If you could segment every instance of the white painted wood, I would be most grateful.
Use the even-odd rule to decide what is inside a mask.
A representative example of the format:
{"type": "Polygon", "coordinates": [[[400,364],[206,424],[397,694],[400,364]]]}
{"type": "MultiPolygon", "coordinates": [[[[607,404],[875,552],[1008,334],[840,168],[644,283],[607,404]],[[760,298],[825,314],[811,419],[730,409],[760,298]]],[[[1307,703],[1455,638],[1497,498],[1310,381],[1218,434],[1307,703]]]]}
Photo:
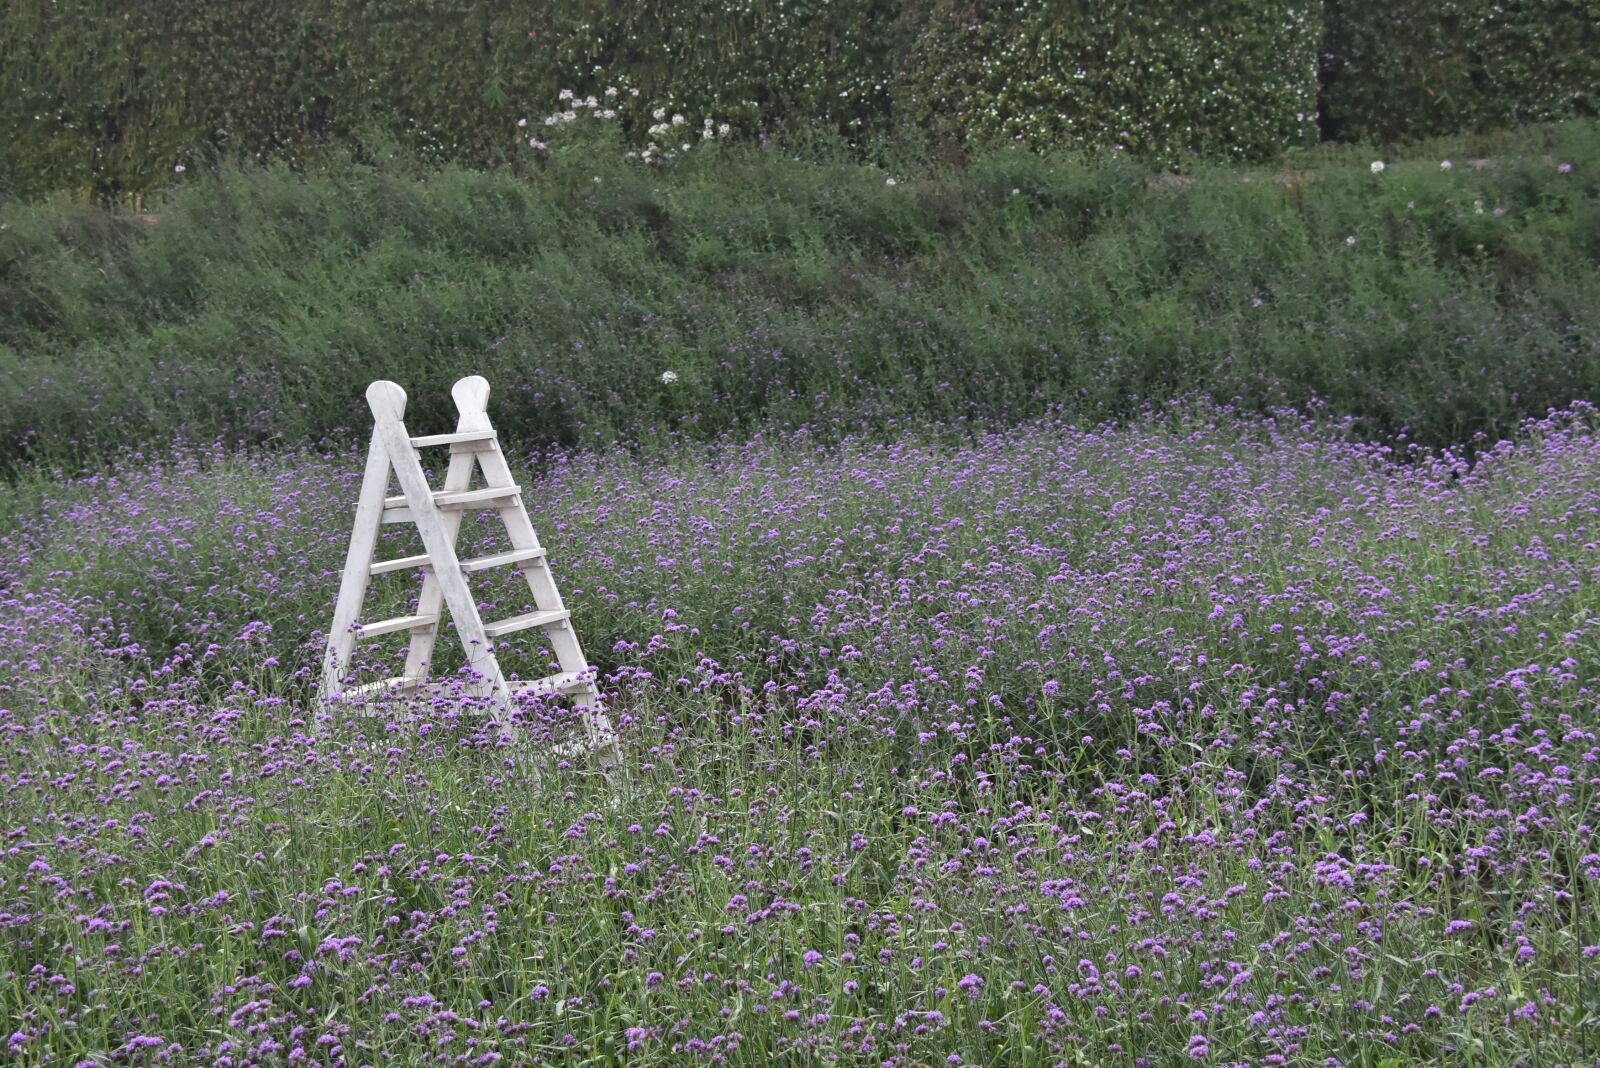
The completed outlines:
{"type": "Polygon", "coordinates": [[[429,566],[429,559],[425,554],[374,562],[370,568],[370,574],[374,575],[403,570],[413,570],[429,566]]]}
{"type": "Polygon", "coordinates": [[[532,566],[542,566],[547,550],[537,547],[527,549],[513,550],[473,559],[462,561],[463,570],[470,573],[510,564],[523,563],[532,566]]]}
{"type": "Polygon", "coordinates": [[[397,617],[369,624],[358,624],[358,636],[362,638],[372,638],[400,631],[412,631],[435,626],[438,618],[417,614],[397,617]]]}
{"type": "Polygon", "coordinates": [[[457,381],[452,392],[459,413],[455,433],[411,437],[404,428],[405,392],[395,382],[373,382],[366,395],[376,421],[324,670],[322,696],[372,694],[416,688],[427,681],[444,610],[448,609],[478,681],[471,689],[475,695],[489,698],[500,713],[510,713],[513,695],[569,693],[580,710],[589,746],[611,767],[620,761],[620,751],[597,687],[522,499],[487,415],[488,383],[478,375],[457,381]],[[485,625],[466,581],[465,574],[515,564],[525,577],[537,610],[485,625]],[[356,638],[411,631],[405,670],[400,676],[344,691],[342,683],[356,638]],[[357,623],[371,575],[420,568],[425,574],[415,613],[361,626],[357,623]],[[542,631],[562,670],[546,678],[508,683],[495,657],[496,638],[536,627],[542,631]],[[493,508],[500,514],[513,549],[462,562],[454,548],[465,510],[493,508]],[[373,558],[380,523],[414,522],[424,543],[425,554],[374,563],[373,558]],[[435,445],[450,446],[450,460],[442,488],[429,487],[416,449],[435,445]],[[403,493],[386,497],[391,471],[403,493]],[[482,470],[485,485],[471,489],[474,472],[482,470]]]}
{"type": "Polygon", "coordinates": [[[472,445],[488,449],[496,448],[496,434],[491,430],[479,430],[467,432],[461,432],[414,437],[410,440],[413,447],[424,447],[444,445],[472,445]]]}
{"type": "MultiPolygon", "coordinates": [[[[479,676],[467,688],[475,696],[495,697],[497,703],[509,704],[509,698],[473,598],[467,587],[453,547],[460,521],[460,512],[442,512],[434,505],[434,497],[402,421],[404,392],[395,383],[380,381],[368,388],[368,399],[382,440],[410,508],[426,550],[434,564],[424,582],[424,595],[437,586],[465,649],[468,667],[479,676]]],[[[473,453],[452,457],[450,475],[454,475],[458,466],[467,467],[469,477],[473,453]]],[[[437,618],[440,610],[433,604],[419,601],[417,614],[437,618]]],[[[405,676],[420,675],[425,672],[413,669],[409,657],[405,676]]],[[[445,492],[465,488],[451,485],[448,475],[445,492]]]]}
{"type": "Polygon", "coordinates": [[[536,695],[554,692],[571,693],[586,691],[593,684],[584,673],[562,673],[535,680],[510,682],[509,686],[515,695],[536,695]]]}
{"type": "Polygon", "coordinates": [[[341,695],[345,698],[373,695],[393,691],[401,691],[418,688],[425,683],[425,679],[405,677],[401,676],[347,688],[341,695]]]}
{"type": "MultiPolygon", "coordinates": [[[[376,545],[381,513],[390,475],[390,462],[376,427],[371,441],[361,490],[358,498],[346,560],[329,635],[319,694],[325,700],[341,692],[355,642],[354,627],[361,613],[369,580],[369,568],[376,545]]],[[[403,415],[405,398],[401,389],[398,404],[403,415]]]]}
{"type": "MultiPolygon", "coordinates": [[[[613,730],[601,702],[598,686],[592,680],[574,696],[574,702],[580,710],[592,746],[601,752],[602,760],[613,764],[620,763],[620,750],[613,730]]],[[[460,415],[458,430],[488,429],[487,402],[490,390],[488,381],[480,376],[471,376],[457,382],[451,391],[460,415]]],[[[586,675],[590,670],[574,628],[563,624],[544,631],[563,674],[586,675]]],[[[562,612],[565,608],[546,555],[541,567],[524,568],[523,572],[539,612],[562,612]]],[[[542,548],[520,497],[501,511],[509,539],[516,550],[529,550],[542,548]]],[[[474,454],[490,486],[513,486],[514,480],[502,450],[474,454]]]]}
{"type": "MultiPolygon", "coordinates": [[[[487,487],[474,490],[434,492],[431,496],[434,506],[440,510],[501,507],[505,498],[517,496],[522,492],[518,486],[504,487],[487,487]]],[[[399,509],[409,507],[409,502],[404,495],[387,497],[384,502],[385,509],[399,509]]]]}
{"type": "MultiPolygon", "coordinates": [[[[459,451],[453,446],[443,486],[438,494],[457,494],[466,492],[471,483],[477,464],[472,451],[459,451]]],[[[431,631],[416,632],[412,637],[408,651],[404,675],[429,675],[439,627],[431,631]]],[[[438,565],[436,561],[427,569],[419,599],[418,612],[439,616],[444,606],[443,588],[438,579],[438,565]]],[[[471,423],[459,420],[455,436],[485,434],[494,435],[486,416],[482,420],[471,423]]],[[[453,510],[442,514],[445,531],[453,547],[463,516],[461,511],[453,510]]],[[[500,680],[496,692],[503,690],[504,682],[495,659],[495,674],[500,680]]],[[[483,653],[493,660],[492,649],[486,643],[483,653]]]]}
{"type": "MultiPolygon", "coordinates": [[[[463,572],[472,573],[519,562],[538,562],[545,554],[545,550],[541,548],[528,550],[513,550],[478,558],[460,560],[463,572]]],[[[373,575],[403,570],[413,570],[432,566],[429,557],[425,554],[372,563],[370,571],[373,575]]]]}
{"type": "Polygon", "coordinates": [[[488,636],[496,638],[523,630],[539,627],[551,627],[557,624],[564,624],[570,617],[570,611],[563,609],[549,612],[536,611],[485,624],[485,631],[488,636]]]}

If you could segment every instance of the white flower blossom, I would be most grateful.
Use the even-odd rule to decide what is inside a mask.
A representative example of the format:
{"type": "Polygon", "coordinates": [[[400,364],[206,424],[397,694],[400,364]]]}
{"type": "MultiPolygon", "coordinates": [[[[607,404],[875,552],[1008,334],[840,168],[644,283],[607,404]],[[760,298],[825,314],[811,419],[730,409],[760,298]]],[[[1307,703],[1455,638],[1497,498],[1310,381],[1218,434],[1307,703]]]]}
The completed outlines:
{"type": "Polygon", "coordinates": [[[675,371],[668,370],[663,372],[660,378],[661,384],[670,385],[678,380],[678,376],[675,371]]]}
{"type": "Polygon", "coordinates": [[[635,88],[630,88],[628,91],[630,97],[637,98],[640,94],[639,89],[635,88]]]}
{"type": "Polygon", "coordinates": [[[1440,165],[1440,169],[1444,171],[1448,171],[1452,169],[1452,164],[1450,160],[1443,160],[1440,165]]]}
{"type": "Polygon", "coordinates": [[[558,95],[558,101],[564,101],[571,100],[574,95],[572,90],[568,89],[562,89],[558,95]]]}
{"type": "Polygon", "coordinates": [[[1347,246],[1353,247],[1356,243],[1356,239],[1354,235],[1351,235],[1346,238],[1346,242],[1347,246]]]}
{"type": "Polygon", "coordinates": [[[652,117],[658,121],[664,119],[666,114],[666,108],[655,108],[652,113],[652,117]]]}
{"type": "Polygon", "coordinates": [[[686,120],[682,114],[676,113],[672,115],[671,123],[675,126],[683,125],[686,120]]]}
{"type": "Polygon", "coordinates": [[[604,96],[607,98],[614,98],[618,95],[618,91],[616,87],[607,87],[604,92],[604,96]]]}
{"type": "Polygon", "coordinates": [[[728,136],[731,132],[731,126],[727,123],[723,123],[718,126],[718,132],[720,136],[728,136]]]}
{"type": "Polygon", "coordinates": [[[896,180],[892,177],[886,179],[885,185],[892,187],[898,184],[896,180]]]}
{"type": "Polygon", "coordinates": [[[528,121],[525,117],[519,119],[517,123],[518,128],[526,128],[528,121]]]}
{"type": "Polygon", "coordinates": [[[614,119],[618,113],[613,109],[608,108],[600,112],[600,117],[607,119],[614,119]]]}
{"type": "Polygon", "coordinates": [[[1370,169],[1374,175],[1382,173],[1385,169],[1385,163],[1381,160],[1372,162],[1370,169]]]}

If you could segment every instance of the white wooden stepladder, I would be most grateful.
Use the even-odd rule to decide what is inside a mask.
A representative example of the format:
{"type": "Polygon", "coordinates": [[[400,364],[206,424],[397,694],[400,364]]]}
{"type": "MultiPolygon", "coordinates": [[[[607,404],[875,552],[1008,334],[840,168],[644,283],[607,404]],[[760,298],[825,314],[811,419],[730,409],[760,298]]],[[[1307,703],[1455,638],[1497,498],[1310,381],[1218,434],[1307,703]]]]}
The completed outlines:
{"type": "Polygon", "coordinates": [[[431,660],[445,608],[455,624],[474,675],[468,690],[502,715],[511,712],[515,697],[528,692],[569,694],[582,716],[588,744],[609,764],[619,760],[618,742],[601,704],[599,692],[538,539],[487,414],[488,382],[478,375],[459,380],[451,390],[460,417],[455,433],[412,437],[403,422],[407,397],[401,386],[389,381],[373,382],[366,394],[375,424],[326,654],[320,692],[325,704],[358,695],[419,689],[429,681],[431,660]],[[465,575],[502,566],[516,567],[525,575],[537,610],[499,621],[483,622],[465,575]],[[350,688],[344,685],[356,639],[405,631],[411,638],[403,674],[377,683],[350,688]],[[530,629],[541,629],[555,654],[561,672],[528,682],[508,682],[500,668],[493,643],[503,636],[530,629]],[[359,624],[369,580],[373,574],[422,569],[425,575],[415,614],[359,624]],[[496,509],[505,525],[512,550],[460,561],[455,545],[465,510],[496,509]],[[381,524],[415,523],[424,545],[425,554],[382,561],[373,560],[381,524]],[[451,457],[441,490],[430,488],[417,450],[432,446],[448,446],[451,457]],[[388,496],[391,471],[400,484],[401,496],[388,496]],[[481,468],[485,485],[471,489],[474,472],[481,468]]]}

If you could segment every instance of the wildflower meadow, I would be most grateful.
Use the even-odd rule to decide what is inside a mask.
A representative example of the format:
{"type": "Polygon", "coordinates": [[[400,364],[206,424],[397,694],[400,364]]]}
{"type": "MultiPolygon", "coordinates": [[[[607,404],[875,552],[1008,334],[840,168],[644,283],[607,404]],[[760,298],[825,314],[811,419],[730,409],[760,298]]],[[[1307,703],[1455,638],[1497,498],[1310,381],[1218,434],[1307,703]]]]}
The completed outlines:
{"type": "MultiPolygon", "coordinates": [[[[1600,1009],[1600,740],[1600,425],[1581,405],[1543,418],[1477,457],[1360,444],[1338,420],[1177,408],[1090,430],[1050,418],[964,444],[849,439],[823,448],[803,432],[649,458],[566,453],[518,457],[535,517],[610,696],[631,759],[612,780],[577,761],[539,767],[540,741],[565,730],[570,712],[537,703],[496,727],[447,692],[319,713],[312,691],[361,459],[354,449],[262,453],[183,447],[70,480],[34,473],[5,492],[4,769],[7,840],[1,909],[10,1056],[31,1063],[322,1063],[1463,1064],[1592,1064],[1600,1009]]],[[[519,611],[527,590],[510,582],[483,591],[486,608],[519,611]]],[[[502,662],[531,676],[545,667],[507,642],[502,662]]],[[[388,596],[403,604],[416,576],[395,575],[388,596]]]]}
{"type": "MultiPolygon", "coordinates": [[[[15,1065],[447,1065],[1298,1066],[1600,1066],[1600,416],[1594,324],[1600,144],[1591,125],[1520,134],[1475,163],[1464,145],[1328,155],[1303,172],[1204,170],[1184,185],[1127,162],[994,154],[961,164],[801,159],[793,144],[740,143],[738,124],[637,98],[623,85],[518,122],[521,174],[336,157],[321,170],[227,168],[177,190],[157,215],[7,203],[1,218],[0,410],[0,1044],[15,1065]],[[412,388],[411,434],[448,433],[438,383],[481,369],[510,467],[598,679],[623,758],[611,768],[570,748],[580,714],[559,696],[527,697],[502,716],[478,698],[455,635],[440,635],[432,688],[319,701],[317,690],[369,440],[359,390],[380,374],[412,388]],[[616,117],[632,106],[650,116],[625,138],[616,117]]],[[[517,573],[484,572],[471,589],[486,618],[535,610],[517,573]]],[[[525,680],[559,668],[536,630],[496,639],[500,666],[525,680]]],[[[364,619],[417,612],[421,570],[375,577],[364,619]]],[[[398,634],[360,643],[352,684],[395,676],[407,651],[398,634]]],[[[505,552],[504,528],[480,512],[462,522],[461,556],[505,552]]],[[[422,553],[415,528],[398,522],[379,535],[384,561],[422,553]]]]}

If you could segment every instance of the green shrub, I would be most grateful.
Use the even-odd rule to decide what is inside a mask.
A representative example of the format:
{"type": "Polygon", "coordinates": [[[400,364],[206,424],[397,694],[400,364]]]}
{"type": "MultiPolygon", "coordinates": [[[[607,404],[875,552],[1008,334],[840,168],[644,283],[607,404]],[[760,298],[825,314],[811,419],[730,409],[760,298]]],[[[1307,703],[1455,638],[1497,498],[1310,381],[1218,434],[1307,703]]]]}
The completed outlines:
{"type": "Polygon", "coordinates": [[[1438,157],[1392,159],[1380,176],[1352,152],[1298,178],[1212,165],[1177,183],[1128,158],[1083,159],[1003,147],[959,167],[898,154],[888,169],[828,155],[800,162],[786,145],[707,144],[661,168],[579,146],[524,175],[422,165],[400,152],[332,153],[301,173],[282,166],[231,168],[187,182],[161,206],[158,225],[103,208],[0,206],[0,457],[7,466],[170,439],[303,441],[364,424],[367,381],[394,377],[414,393],[418,419],[443,424],[450,381],[472,372],[493,380],[508,436],[566,446],[753,433],[768,425],[813,425],[819,433],[924,420],[1001,425],[1059,406],[1092,422],[1193,392],[1255,410],[1316,401],[1360,420],[1365,430],[1439,443],[1507,431],[1526,415],[1599,395],[1600,129],[1575,122],[1509,139],[1492,167],[1440,169],[1438,157]]]}

